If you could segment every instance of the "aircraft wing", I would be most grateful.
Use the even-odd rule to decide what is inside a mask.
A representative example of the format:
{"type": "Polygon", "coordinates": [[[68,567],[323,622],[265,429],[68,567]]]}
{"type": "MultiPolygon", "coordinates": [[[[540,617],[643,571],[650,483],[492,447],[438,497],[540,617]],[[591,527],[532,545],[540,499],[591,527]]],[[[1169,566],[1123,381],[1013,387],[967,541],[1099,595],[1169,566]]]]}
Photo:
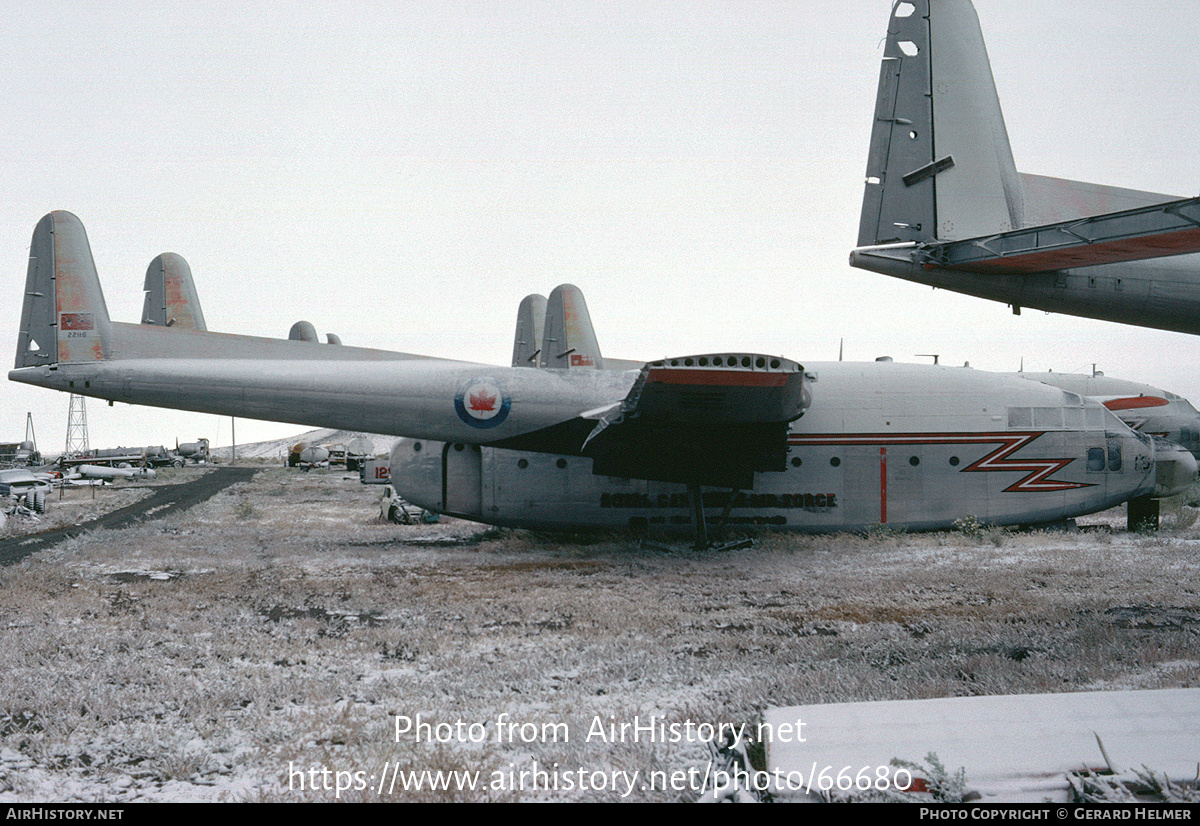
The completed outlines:
{"type": "Polygon", "coordinates": [[[783,358],[739,353],[696,356],[655,361],[644,365],[624,401],[605,412],[597,411],[600,420],[584,444],[583,453],[592,456],[594,473],[613,476],[749,489],[754,471],[785,470],[787,424],[802,415],[810,399],[802,365],[783,358]]]}
{"type": "MultiPolygon", "coordinates": [[[[194,325],[128,324],[109,318],[82,222],[67,212],[46,215],[34,230],[16,358],[10,380],[121,402],[450,442],[594,457],[595,473],[631,478],[750,488],[754,471],[785,469],[788,423],[802,414],[808,398],[802,366],[794,362],[764,355],[714,354],[652,362],[630,371],[602,364],[592,336],[545,334],[543,341],[567,370],[493,366],[371,349],[215,333],[194,325]]],[[[590,335],[581,300],[557,314],[590,335]]]]}
{"type": "Polygon", "coordinates": [[[915,246],[859,249],[852,254],[851,263],[858,266],[864,257],[906,258],[929,269],[944,268],[992,274],[1018,274],[1042,272],[1200,252],[1200,198],[1191,198],[956,241],[922,243],[915,246]]]}
{"type": "MultiPolygon", "coordinates": [[[[1200,748],[1200,688],[1049,693],[807,705],[766,709],[758,733],[765,743],[768,772],[778,780],[789,779],[774,789],[787,799],[806,800],[805,784],[791,782],[798,775],[810,783],[808,791],[829,788],[843,766],[871,767],[871,780],[896,781],[900,789],[910,785],[912,775],[896,762],[924,760],[932,752],[950,774],[964,768],[967,787],[981,794],[983,803],[1066,803],[1072,799],[1068,772],[1114,772],[1132,780],[1136,770],[1147,769],[1171,778],[1194,778],[1200,748]],[[819,776],[830,780],[829,787],[807,773],[835,766],[819,776]]],[[[861,795],[862,785],[846,796],[861,795]]]]}

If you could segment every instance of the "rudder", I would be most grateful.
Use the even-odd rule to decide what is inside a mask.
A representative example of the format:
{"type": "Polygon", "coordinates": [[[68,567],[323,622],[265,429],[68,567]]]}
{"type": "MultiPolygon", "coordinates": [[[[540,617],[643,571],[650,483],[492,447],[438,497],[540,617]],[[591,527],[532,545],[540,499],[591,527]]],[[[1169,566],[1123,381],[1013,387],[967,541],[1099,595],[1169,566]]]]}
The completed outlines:
{"type": "Polygon", "coordinates": [[[55,211],[43,217],[35,228],[32,239],[15,364],[16,368],[103,360],[111,355],[112,329],[84,227],[78,218],[69,212],[55,211]]]}
{"type": "Polygon", "coordinates": [[[977,15],[969,0],[899,0],[893,6],[879,82],[858,241],[859,247],[906,241],[957,240],[1019,228],[1023,223],[1023,198],[977,15]]]}

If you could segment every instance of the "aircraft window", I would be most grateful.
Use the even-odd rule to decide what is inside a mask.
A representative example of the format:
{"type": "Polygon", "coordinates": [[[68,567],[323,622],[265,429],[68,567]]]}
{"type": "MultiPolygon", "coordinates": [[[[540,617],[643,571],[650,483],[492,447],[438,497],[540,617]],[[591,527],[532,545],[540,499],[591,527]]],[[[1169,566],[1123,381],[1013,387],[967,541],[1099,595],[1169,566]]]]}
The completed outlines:
{"type": "Polygon", "coordinates": [[[741,359],[741,363],[743,367],[750,367],[751,363],[751,359],[747,356],[745,356],[741,359]]]}
{"type": "Polygon", "coordinates": [[[951,456],[948,463],[952,466],[956,466],[960,463],[960,459],[956,456],[951,456]]]}
{"type": "Polygon", "coordinates": [[[520,469],[526,469],[528,466],[528,460],[524,458],[519,459],[517,464],[520,469]]]}
{"type": "Polygon", "coordinates": [[[1119,442],[1114,441],[1109,445],[1108,452],[1108,469],[1111,471],[1120,471],[1122,467],[1122,463],[1121,448],[1119,442]]]}
{"type": "Polygon", "coordinates": [[[413,443],[413,452],[420,452],[422,449],[422,443],[419,441],[413,443]]]}
{"type": "Polygon", "coordinates": [[[832,457],[830,461],[831,466],[836,467],[840,466],[840,458],[836,457],[832,457]]]}
{"type": "Polygon", "coordinates": [[[760,357],[755,361],[757,368],[761,368],[765,367],[766,363],[765,359],[760,357]]]}
{"type": "Polygon", "coordinates": [[[791,459],[791,465],[794,467],[799,467],[802,465],[802,461],[799,457],[795,457],[791,459]]]}
{"type": "Polygon", "coordinates": [[[1030,408],[1008,408],[1008,426],[1011,428],[1028,428],[1032,426],[1032,414],[1030,408]]]}
{"type": "Polygon", "coordinates": [[[701,357],[699,360],[699,365],[702,366],[708,366],[708,359],[705,357],[701,357]]]}
{"type": "Polygon", "coordinates": [[[1105,456],[1103,448],[1089,448],[1088,453],[1087,469],[1091,472],[1099,472],[1104,470],[1105,464],[1105,456]]]}
{"type": "Polygon", "coordinates": [[[1054,407],[1041,407],[1037,408],[1033,408],[1033,427],[1038,428],[1062,429],[1063,425],[1062,408],[1054,407]]]}
{"type": "Polygon", "coordinates": [[[567,467],[567,462],[564,458],[559,458],[556,463],[556,465],[559,469],[563,469],[567,467]]]}
{"type": "Polygon", "coordinates": [[[920,461],[919,457],[915,456],[909,458],[909,465],[915,466],[919,465],[920,461]]]}

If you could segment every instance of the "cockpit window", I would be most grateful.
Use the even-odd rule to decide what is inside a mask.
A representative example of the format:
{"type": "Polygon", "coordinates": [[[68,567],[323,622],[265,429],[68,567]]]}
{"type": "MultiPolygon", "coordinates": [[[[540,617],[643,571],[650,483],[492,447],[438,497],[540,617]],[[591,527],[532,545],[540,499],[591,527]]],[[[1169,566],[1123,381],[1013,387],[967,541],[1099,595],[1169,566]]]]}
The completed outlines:
{"type": "Polygon", "coordinates": [[[1120,471],[1122,467],[1121,445],[1119,441],[1113,439],[1108,446],[1108,470],[1115,472],[1120,471]]]}
{"type": "Polygon", "coordinates": [[[1056,407],[1039,407],[1032,409],[1033,417],[1033,426],[1038,429],[1062,429],[1063,425],[1063,415],[1062,408],[1056,407]]]}
{"type": "Polygon", "coordinates": [[[1031,408],[1008,408],[1008,424],[1009,428],[1026,429],[1032,427],[1032,412],[1031,408]]]}
{"type": "Polygon", "coordinates": [[[1081,406],[1072,405],[1060,407],[1008,407],[1008,427],[1014,429],[1027,429],[1034,428],[1050,430],[1072,429],[1102,430],[1115,428],[1121,430],[1125,429],[1125,424],[1113,425],[1121,420],[1102,405],[1091,400],[1084,400],[1081,406]]]}

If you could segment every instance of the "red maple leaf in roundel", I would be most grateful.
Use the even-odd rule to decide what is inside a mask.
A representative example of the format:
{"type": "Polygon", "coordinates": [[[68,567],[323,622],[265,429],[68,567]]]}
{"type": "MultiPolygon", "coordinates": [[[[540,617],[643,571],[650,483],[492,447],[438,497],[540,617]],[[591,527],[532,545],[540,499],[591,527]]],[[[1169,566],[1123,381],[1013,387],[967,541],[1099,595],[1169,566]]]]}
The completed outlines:
{"type": "Polygon", "coordinates": [[[470,409],[480,411],[490,411],[494,410],[497,399],[496,395],[490,394],[485,390],[469,393],[470,409]]]}

